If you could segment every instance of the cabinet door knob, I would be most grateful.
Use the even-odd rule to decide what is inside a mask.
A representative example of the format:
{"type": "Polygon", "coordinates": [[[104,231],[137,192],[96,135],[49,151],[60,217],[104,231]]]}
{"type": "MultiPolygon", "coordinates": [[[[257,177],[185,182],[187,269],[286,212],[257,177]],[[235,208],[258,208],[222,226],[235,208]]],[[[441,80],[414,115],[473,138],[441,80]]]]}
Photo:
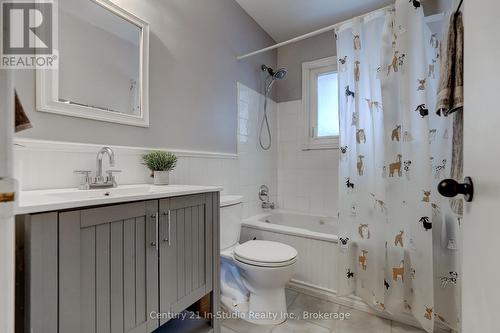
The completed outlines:
{"type": "Polygon", "coordinates": [[[446,197],[450,197],[451,198],[463,193],[465,202],[470,202],[473,200],[474,188],[472,180],[470,177],[465,177],[464,181],[463,183],[459,183],[453,179],[446,179],[441,181],[438,185],[438,192],[442,195],[446,197]]]}

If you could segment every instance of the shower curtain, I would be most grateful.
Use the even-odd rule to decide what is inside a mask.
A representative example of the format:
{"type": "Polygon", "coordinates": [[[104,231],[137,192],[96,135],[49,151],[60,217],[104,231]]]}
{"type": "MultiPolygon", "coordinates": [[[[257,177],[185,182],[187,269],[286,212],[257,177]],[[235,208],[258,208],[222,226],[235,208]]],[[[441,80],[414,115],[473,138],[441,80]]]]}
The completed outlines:
{"type": "Polygon", "coordinates": [[[436,192],[437,183],[448,176],[451,157],[452,119],[440,116],[431,111],[436,103],[436,88],[439,71],[440,42],[425,25],[422,7],[414,7],[415,1],[397,0],[394,9],[374,13],[341,26],[336,32],[339,75],[339,85],[341,89],[340,110],[340,194],[338,295],[356,294],[375,309],[397,316],[413,316],[427,332],[432,332],[435,323],[457,329],[460,321],[460,274],[458,262],[460,245],[460,219],[451,212],[449,202],[436,192]]]}

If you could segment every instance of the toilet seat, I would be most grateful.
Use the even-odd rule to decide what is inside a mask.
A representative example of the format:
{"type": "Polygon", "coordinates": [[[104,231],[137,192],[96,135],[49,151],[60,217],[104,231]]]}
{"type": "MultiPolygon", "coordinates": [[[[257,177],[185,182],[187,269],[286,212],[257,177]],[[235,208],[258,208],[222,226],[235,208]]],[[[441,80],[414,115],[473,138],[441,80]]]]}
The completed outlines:
{"type": "Polygon", "coordinates": [[[235,256],[235,260],[244,264],[257,267],[272,268],[276,268],[288,266],[293,264],[297,261],[296,260],[295,258],[289,261],[276,263],[265,263],[253,261],[245,259],[241,259],[235,256]]]}
{"type": "Polygon", "coordinates": [[[233,252],[235,260],[249,265],[261,267],[282,267],[290,265],[296,262],[297,252],[294,248],[288,245],[276,242],[259,240],[252,240],[235,247],[233,252]]]}

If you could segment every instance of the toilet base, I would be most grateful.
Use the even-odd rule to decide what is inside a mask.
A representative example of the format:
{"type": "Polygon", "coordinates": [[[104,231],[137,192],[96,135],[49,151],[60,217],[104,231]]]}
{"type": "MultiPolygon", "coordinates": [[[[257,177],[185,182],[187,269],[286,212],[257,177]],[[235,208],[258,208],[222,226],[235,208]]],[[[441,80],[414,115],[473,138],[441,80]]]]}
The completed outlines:
{"type": "Polygon", "coordinates": [[[249,301],[235,305],[228,301],[222,302],[225,308],[229,311],[237,314],[239,318],[254,324],[265,325],[277,325],[286,321],[288,316],[287,311],[284,287],[276,289],[263,291],[261,293],[257,294],[250,293],[249,301]]]}
{"type": "Polygon", "coordinates": [[[249,300],[249,314],[252,314],[258,324],[260,322],[267,324],[280,324],[287,320],[287,311],[285,293],[285,288],[274,288],[269,290],[261,290],[258,294],[250,293],[249,300]],[[257,319],[257,317],[261,317],[264,319],[257,319]]]}

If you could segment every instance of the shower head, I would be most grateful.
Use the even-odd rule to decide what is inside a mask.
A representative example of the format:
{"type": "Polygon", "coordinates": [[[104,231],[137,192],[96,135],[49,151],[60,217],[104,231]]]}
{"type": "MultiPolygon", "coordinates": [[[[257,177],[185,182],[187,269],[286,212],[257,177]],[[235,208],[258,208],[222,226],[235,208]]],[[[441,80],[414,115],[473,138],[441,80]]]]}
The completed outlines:
{"type": "Polygon", "coordinates": [[[285,68],[281,68],[276,71],[275,72],[272,68],[265,66],[267,65],[262,65],[261,67],[262,71],[264,71],[268,73],[272,78],[272,79],[276,79],[280,80],[284,78],[285,77],[287,73],[287,69],[285,68]]]}
{"type": "Polygon", "coordinates": [[[274,73],[273,78],[281,80],[282,79],[286,76],[287,72],[287,69],[285,68],[280,68],[274,73]]]}
{"type": "Polygon", "coordinates": [[[283,79],[286,75],[287,73],[287,69],[285,68],[281,68],[276,71],[275,72],[272,68],[265,66],[267,65],[262,65],[261,67],[262,71],[263,71],[267,72],[271,79],[267,85],[266,90],[266,95],[267,95],[272,87],[275,81],[275,80],[279,80],[283,79]]]}

